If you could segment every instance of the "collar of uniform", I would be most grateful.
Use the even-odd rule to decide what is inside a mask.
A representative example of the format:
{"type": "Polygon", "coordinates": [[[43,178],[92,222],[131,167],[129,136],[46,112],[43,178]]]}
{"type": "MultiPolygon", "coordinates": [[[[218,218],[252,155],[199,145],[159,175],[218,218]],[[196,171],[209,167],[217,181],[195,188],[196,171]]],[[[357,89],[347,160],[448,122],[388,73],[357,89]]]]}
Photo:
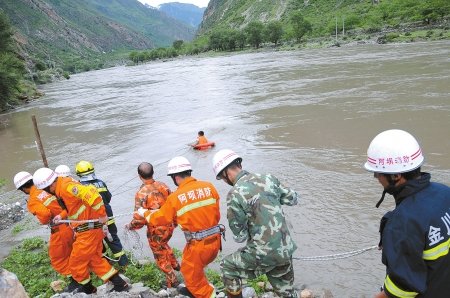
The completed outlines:
{"type": "Polygon", "coordinates": [[[156,181],[152,178],[148,179],[145,179],[143,182],[144,185],[149,185],[154,183],[156,181]]]}
{"type": "Polygon", "coordinates": [[[188,177],[186,178],[180,183],[178,187],[180,188],[185,185],[191,182],[196,181],[197,180],[193,177],[188,177]]]}
{"type": "Polygon", "coordinates": [[[244,170],[243,170],[239,172],[236,177],[236,181],[235,183],[239,181],[242,177],[249,174],[250,173],[244,170]]]}
{"type": "Polygon", "coordinates": [[[92,180],[96,180],[96,176],[95,173],[93,173],[83,176],[81,176],[79,180],[81,182],[87,182],[92,180]]]}

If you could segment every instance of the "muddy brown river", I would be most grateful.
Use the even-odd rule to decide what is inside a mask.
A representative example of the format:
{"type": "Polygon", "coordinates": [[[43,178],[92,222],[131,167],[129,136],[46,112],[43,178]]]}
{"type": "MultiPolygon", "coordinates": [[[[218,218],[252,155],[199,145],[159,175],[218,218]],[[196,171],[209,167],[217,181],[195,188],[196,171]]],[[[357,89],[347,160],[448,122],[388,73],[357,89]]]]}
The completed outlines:
{"type": "MultiPolygon", "coordinates": [[[[222,222],[227,226],[225,197],[229,187],[222,182],[215,180],[211,166],[213,154],[221,148],[232,148],[243,157],[243,167],[253,172],[269,172],[279,177],[281,181],[300,192],[301,200],[298,206],[285,208],[298,248],[294,256],[314,256],[347,252],[378,244],[378,220],[387,211],[393,208],[393,199],[389,196],[378,210],[374,206],[381,194],[381,186],[362,166],[365,161],[367,148],[372,138],[381,131],[392,128],[404,129],[416,136],[422,146],[426,159],[423,170],[432,173],[432,180],[450,184],[450,41],[439,42],[390,45],[370,45],[285,52],[265,52],[206,58],[191,57],[130,67],[118,67],[74,75],[69,80],[42,86],[46,95],[41,99],[11,113],[0,115],[0,178],[7,179],[0,201],[13,197],[23,201],[24,197],[14,190],[12,178],[16,172],[23,170],[33,172],[42,165],[35,143],[30,115],[36,115],[49,162],[53,168],[62,163],[73,168],[80,159],[93,160],[98,176],[106,182],[113,194],[112,206],[116,214],[131,213],[135,193],[139,185],[136,169],[139,162],[148,161],[155,164],[156,178],[175,188],[166,175],[167,161],[178,154],[191,160],[196,178],[212,181],[221,193],[222,222]],[[197,130],[204,130],[208,138],[218,144],[212,151],[195,152],[186,145],[195,140],[197,130]]],[[[336,297],[371,297],[380,287],[385,276],[380,251],[372,250],[354,257],[329,261],[295,261],[296,285],[330,289],[336,297]]],[[[229,233],[222,253],[230,253],[238,247],[229,233]]],[[[175,248],[182,249],[184,240],[179,230],[170,241],[175,248]]],[[[131,217],[123,216],[117,219],[120,231],[131,217]]],[[[140,231],[146,254],[150,255],[144,231],[140,231]]]]}

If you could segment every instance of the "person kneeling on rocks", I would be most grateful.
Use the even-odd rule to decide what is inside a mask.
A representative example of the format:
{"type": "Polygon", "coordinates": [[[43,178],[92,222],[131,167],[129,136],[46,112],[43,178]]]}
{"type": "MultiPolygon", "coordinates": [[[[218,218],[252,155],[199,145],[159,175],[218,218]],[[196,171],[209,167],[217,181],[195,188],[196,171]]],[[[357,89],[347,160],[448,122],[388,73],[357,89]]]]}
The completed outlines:
{"type": "Polygon", "coordinates": [[[213,159],[213,169],[218,180],[222,180],[233,187],[227,195],[227,217],[235,241],[240,243],[247,241],[246,246],[231,254],[224,257],[220,264],[223,280],[228,297],[242,297],[242,279],[254,278],[265,273],[275,292],[279,297],[299,297],[293,286],[294,278],[292,255],[297,247],[290,235],[283,210],[282,205],[296,206],[298,199],[298,194],[291,189],[283,186],[276,177],[269,174],[262,175],[250,173],[242,169],[242,158],[233,151],[228,149],[223,149],[216,153],[213,159]]]}

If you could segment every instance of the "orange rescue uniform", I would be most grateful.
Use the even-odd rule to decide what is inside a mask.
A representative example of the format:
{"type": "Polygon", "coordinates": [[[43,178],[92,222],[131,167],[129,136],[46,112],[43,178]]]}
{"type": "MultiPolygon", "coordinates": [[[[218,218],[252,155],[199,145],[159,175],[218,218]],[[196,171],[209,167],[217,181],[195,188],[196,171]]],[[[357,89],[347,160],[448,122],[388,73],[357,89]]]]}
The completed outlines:
{"type": "MultiPolygon", "coordinates": [[[[71,224],[75,232],[75,238],[69,263],[73,279],[79,283],[84,285],[90,282],[90,269],[106,283],[109,279],[118,272],[102,257],[102,252],[103,246],[102,241],[104,236],[101,224],[95,223],[88,224],[84,223],[71,224]]],[[[71,220],[91,220],[106,216],[106,212],[102,198],[94,185],[83,185],[69,177],[58,177],[56,181],[56,196],[63,200],[67,208],[67,218],[71,220]]]]}
{"type": "MultiPolygon", "coordinates": [[[[49,251],[48,251],[52,267],[59,273],[66,276],[70,276],[71,272],[70,273],[69,261],[74,239],[74,234],[71,228],[66,224],[61,224],[56,226],[51,226],[51,233],[49,243],[49,251]]],[[[31,213],[38,219],[41,224],[45,225],[50,224],[52,219],[63,212],[64,210],[58,202],[56,197],[44,191],[38,189],[33,185],[30,190],[29,199],[27,203],[27,207],[30,213],[31,213]]]]}
{"type": "MultiPolygon", "coordinates": [[[[166,202],[159,210],[154,212],[150,210],[145,213],[146,219],[149,224],[155,226],[169,224],[176,221],[182,230],[186,232],[196,232],[208,229],[218,225],[220,219],[219,198],[218,192],[210,182],[198,181],[192,177],[187,177],[179,186],[177,190],[169,196],[166,202]]],[[[221,247],[221,243],[220,234],[215,234],[200,240],[190,240],[186,245],[183,251],[181,267],[181,272],[184,278],[187,289],[197,298],[207,298],[215,296],[214,288],[208,281],[204,272],[204,268],[215,259],[221,247]]]]}
{"type": "MultiPolygon", "coordinates": [[[[168,242],[172,236],[174,228],[177,224],[172,223],[159,226],[153,226],[147,223],[147,235],[148,241],[158,267],[165,273],[166,277],[167,287],[173,287],[178,283],[174,268],[179,268],[179,265],[168,242]]],[[[156,181],[153,179],[146,179],[135,196],[135,206],[134,211],[137,211],[140,207],[151,210],[156,210],[161,208],[164,204],[168,196],[171,192],[168,186],[161,182],[156,181]]],[[[145,219],[135,212],[134,217],[129,228],[133,230],[142,228],[146,223],[145,219]]]]}

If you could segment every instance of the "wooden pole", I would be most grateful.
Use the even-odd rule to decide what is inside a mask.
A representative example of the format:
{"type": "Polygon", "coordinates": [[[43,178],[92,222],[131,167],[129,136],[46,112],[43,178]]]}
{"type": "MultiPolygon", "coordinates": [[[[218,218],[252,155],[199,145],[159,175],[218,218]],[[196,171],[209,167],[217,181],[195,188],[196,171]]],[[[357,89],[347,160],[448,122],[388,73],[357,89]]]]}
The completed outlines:
{"type": "Polygon", "coordinates": [[[40,135],[38,128],[36,119],[35,115],[32,115],[32,120],[36,137],[37,144],[45,167],[48,167],[48,163],[46,157],[42,143],[40,135]]]}

